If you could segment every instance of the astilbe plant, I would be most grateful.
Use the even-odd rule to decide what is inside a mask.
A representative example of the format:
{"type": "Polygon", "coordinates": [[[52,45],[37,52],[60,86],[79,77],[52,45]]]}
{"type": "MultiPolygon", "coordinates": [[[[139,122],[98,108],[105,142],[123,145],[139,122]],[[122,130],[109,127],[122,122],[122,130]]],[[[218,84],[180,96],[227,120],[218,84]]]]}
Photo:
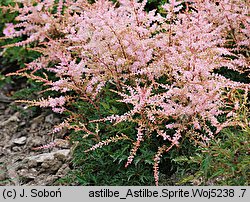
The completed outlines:
{"type": "Polygon", "coordinates": [[[18,11],[19,15],[16,19],[20,23],[13,25],[8,23],[4,32],[7,38],[25,35],[27,40],[7,46],[25,46],[31,43],[36,47],[32,49],[42,53],[41,57],[27,65],[27,67],[13,74],[25,76],[43,84],[47,91],[56,91],[61,94],[57,97],[49,97],[34,101],[22,101],[34,105],[45,107],[52,107],[53,111],[60,113],[69,112],[71,116],[55,128],[55,132],[64,127],[85,131],[86,135],[95,135],[100,142],[95,145],[87,151],[124,139],[130,139],[124,134],[101,141],[100,136],[88,128],[89,123],[109,121],[115,124],[126,121],[137,123],[137,136],[125,166],[131,164],[140,146],[145,139],[155,135],[166,142],[159,149],[154,158],[154,173],[156,184],[158,184],[158,166],[162,154],[179,145],[181,140],[184,136],[201,145],[207,144],[211,138],[226,126],[238,124],[230,119],[235,103],[231,103],[229,109],[226,97],[233,91],[240,89],[248,93],[249,84],[234,82],[214,72],[223,66],[240,72],[249,71],[249,38],[250,32],[248,10],[248,1],[236,0],[225,0],[217,2],[210,0],[176,1],[172,0],[163,6],[167,15],[163,17],[154,11],[147,12],[143,11],[147,1],[138,2],[134,0],[120,0],[118,5],[105,0],[100,0],[93,4],[83,0],[61,0],[57,3],[48,0],[36,1],[23,0],[14,7],[8,7],[14,11],[18,11]],[[91,103],[95,109],[99,111],[99,96],[107,83],[115,84],[116,88],[113,92],[121,98],[117,102],[126,103],[128,110],[123,114],[114,114],[110,116],[84,122],[76,122],[77,112],[71,111],[70,105],[78,100],[91,103]],[[224,114],[228,116],[227,121],[223,122],[218,121],[218,117],[224,114]],[[52,73],[56,76],[51,79],[48,75],[52,73]]]}

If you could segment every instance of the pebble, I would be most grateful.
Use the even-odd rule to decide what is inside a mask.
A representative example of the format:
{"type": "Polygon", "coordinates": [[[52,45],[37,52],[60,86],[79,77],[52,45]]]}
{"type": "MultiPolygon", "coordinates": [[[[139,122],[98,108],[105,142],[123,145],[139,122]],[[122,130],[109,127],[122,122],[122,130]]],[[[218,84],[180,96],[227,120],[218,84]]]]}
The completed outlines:
{"type": "Polygon", "coordinates": [[[5,167],[2,165],[0,165],[0,182],[6,179],[7,178],[6,171],[5,167]]]}
{"type": "Polygon", "coordinates": [[[41,154],[34,156],[29,157],[26,159],[31,160],[33,160],[39,163],[41,163],[45,161],[46,160],[52,160],[56,157],[54,156],[62,155],[66,157],[70,155],[70,149],[62,149],[64,150],[59,150],[54,152],[41,154]]]}
{"type": "Polygon", "coordinates": [[[45,117],[45,122],[52,124],[54,124],[54,115],[52,114],[49,115],[45,117]]]}
{"type": "Polygon", "coordinates": [[[37,171],[34,169],[27,170],[25,169],[21,169],[23,170],[19,170],[18,173],[22,178],[29,179],[35,179],[37,175],[37,171]]]}
{"type": "Polygon", "coordinates": [[[17,138],[13,140],[13,144],[14,143],[18,145],[22,145],[26,143],[27,138],[23,136],[24,137],[17,138]]]}
{"type": "Polygon", "coordinates": [[[2,181],[6,180],[7,176],[5,172],[6,171],[1,171],[0,174],[0,184],[1,186],[1,181],[2,181]]]}
{"type": "Polygon", "coordinates": [[[23,126],[27,125],[26,124],[26,123],[27,122],[23,121],[18,125],[23,126]]]}
{"type": "Polygon", "coordinates": [[[8,118],[7,120],[2,122],[1,124],[0,122],[0,126],[5,126],[9,124],[11,122],[19,122],[20,121],[18,117],[19,113],[20,112],[16,112],[15,114],[10,117],[9,116],[9,120],[8,118]]]}
{"type": "Polygon", "coordinates": [[[13,153],[14,152],[18,152],[22,151],[22,148],[18,146],[16,146],[12,148],[13,153]]]}

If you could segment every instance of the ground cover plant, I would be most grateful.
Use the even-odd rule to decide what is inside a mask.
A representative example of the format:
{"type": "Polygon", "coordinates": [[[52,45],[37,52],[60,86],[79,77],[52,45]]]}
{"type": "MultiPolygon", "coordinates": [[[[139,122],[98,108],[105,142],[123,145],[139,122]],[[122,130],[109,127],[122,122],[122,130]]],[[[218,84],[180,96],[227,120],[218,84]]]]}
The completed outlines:
{"type": "MultiPolygon", "coordinates": [[[[213,148],[212,143],[221,132],[231,127],[238,133],[246,136],[245,147],[249,146],[249,111],[241,109],[248,109],[249,83],[249,2],[242,0],[232,0],[214,1],[210,0],[178,1],[163,1],[152,10],[149,5],[154,5],[153,1],[122,0],[113,2],[102,0],[90,2],[83,0],[34,1],[30,0],[20,0],[2,9],[18,13],[14,23],[6,23],[3,30],[4,40],[22,36],[22,40],[3,46],[7,49],[11,47],[23,47],[27,50],[39,53],[38,57],[24,67],[8,75],[23,76],[40,84],[42,88],[39,100],[19,100],[32,106],[49,107],[55,112],[66,116],[65,120],[54,128],[55,133],[65,128],[71,131],[71,140],[77,143],[75,164],[80,167],[77,177],[83,184],[113,183],[123,185],[132,178],[131,184],[144,183],[153,184],[150,175],[154,176],[155,185],[159,185],[159,163],[163,172],[171,174],[176,171],[181,160],[177,156],[190,155],[195,151],[213,148]],[[114,181],[99,179],[95,172],[105,176],[105,167],[110,168],[114,181]],[[124,175],[128,177],[123,181],[115,180],[118,175],[124,180],[124,175]],[[84,174],[80,171],[89,170],[84,174]]],[[[246,184],[248,168],[243,166],[244,183],[246,184]]],[[[243,149],[248,159],[247,147],[243,149]]]]}

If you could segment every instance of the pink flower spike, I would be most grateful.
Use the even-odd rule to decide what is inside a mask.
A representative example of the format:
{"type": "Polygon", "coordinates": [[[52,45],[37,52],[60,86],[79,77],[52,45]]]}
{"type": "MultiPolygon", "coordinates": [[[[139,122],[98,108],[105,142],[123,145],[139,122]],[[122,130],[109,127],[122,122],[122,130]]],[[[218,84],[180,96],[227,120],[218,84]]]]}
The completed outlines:
{"type": "Polygon", "coordinates": [[[15,31],[13,23],[6,23],[6,27],[4,28],[3,33],[6,37],[8,37],[12,36],[15,32],[15,31]]]}

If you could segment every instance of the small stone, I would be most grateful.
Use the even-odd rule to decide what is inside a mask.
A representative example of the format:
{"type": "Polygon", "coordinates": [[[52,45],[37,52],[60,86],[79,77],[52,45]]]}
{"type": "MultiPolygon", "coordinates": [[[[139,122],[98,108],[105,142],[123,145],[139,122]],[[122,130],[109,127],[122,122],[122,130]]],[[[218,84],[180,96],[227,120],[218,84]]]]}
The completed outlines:
{"type": "Polygon", "coordinates": [[[58,160],[61,161],[65,161],[67,158],[68,157],[63,154],[57,153],[53,156],[58,160]]]}
{"type": "Polygon", "coordinates": [[[30,121],[31,125],[30,129],[32,130],[30,131],[34,131],[38,126],[39,125],[44,122],[44,114],[42,114],[34,118],[30,121]]]}
{"type": "Polygon", "coordinates": [[[14,143],[18,145],[22,145],[26,143],[27,138],[23,136],[24,137],[17,138],[13,140],[13,144],[14,143]]]}
{"type": "MultiPolygon", "coordinates": [[[[0,148],[0,156],[4,155],[5,153],[3,148],[1,146],[0,148]]],[[[0,162],[1,164],[1,159],[0,162]]]]}
{"type": "Polygon", "coordinates": [[[41,165],[41,167],[45,169],[45,171],[50,171],[54,172],[58,170],[62,165],[62,162],[61,161],[53,160],[54,161],[50,160],[45,160],[41,165]]]}
{"type": "Polygon", "coordinates": [[[4,105],[0,103],[0,110],[4,110],[5,109],[5,105],[4,105]]]}
{"type": "Polygon", "coordinates": [[[0,123],[0,126],[5,126],[9,124],[11,122],[19,122],[20,121],[18,117],[19,113],[20,112],[16,112],[16,113],[7,119],[7,120],[0,123]]]}
{"type": "Polygon", "coordinates": [[[28,167],[30,168],[35,167],[39,164],[34,160],[30,160],[29,162],[28,160],[28,167]]]}
{"type": "Polygon", "coordinates": [[[25,126],[27,124],[25,123],[27,122],[23,121],[18,125],[21,126],[25,126]]]}
{"type": "Polygon", "coordinates": [[[55,139],[54,141],[57,145],[59,148],[66,149],[70,148],[70,142],[68,140],[60,139],[55,139]]]}
{"type": "Polygon", "coordinates": [[[30,147],[36,147],[42,145],[40,144],[45,144],[44,139],[40,137],[35,136],[31,138],[32,137],[30,137],[28,142],[30,147]]]}
{"type": "Polygon", "coordinates": [[[45,161],[46,160],[52,160],[56,157],[54,156],[60,155],[60,154],[65,156],[65,157],[69,156],[70,152],[70,149],[65,149],[63,150],[59,150],[54,152],[41,154],[34,156],[28,157],[28,160],[33,160],[39,163],[41,163],[45,161]]]}
{"type": "Polygon", "coordinates": [[[52,124],[54,124],[54,115],[52,114],[49,115],[45,117],[45,122],[52,124]]]}
{"type": "Polygon", "coordinates": [[[4,171],[2,172],[1,170],[0,175],[0,182],[5,180],[7,177],[6,173],[4,171]]]}
{"type": "Polygon", "coordinates": [[[58,170],[57,175],[58,177],[62,177],[68,174],[66,173],[69,173],[70,171],[70,169],[68,165],[66,164],[65,164],[58,170]]]}
{"type": "Polygon", "coordinates": [[[0,102],[5,103],[9,103],[13,101],[13,99],[9,97],[8,97],[1,92],[0,93],[0,102]]]}
{"type": "Polygon", "coordinates": [[[12,109],[11,108],[7,108],[4,112],[4,115],[8,115],[12,113],[12,109]]]}
{"type": "Polygon", "coordinates": [[[23,169],[19,171],[18,172],[18,173],[22,178],[27,179],[35,179],[37,175],[37,171],[35,169],[29,170],[23,169]]]}
{"type": "Polygon", "coordinates": [[[30,128],[32,131],[36,129],[38,125],[38,124],[39,123],[36,122],[32,123],[30,128]]]}
{"type": "Polygon", "coordinates": [[[1,165],[0,166],[0,182],[5,180],[7,177],[6,173],[6,169],[5,166],[1,165]]]}
{"type": "Polygon", "coordinates": [[[20,146],[16,146],[12,148],[13,153],[14,152],[18,152],[22,151],[22,148],[18,147],[20,146]]]}
{"type": "Polygon", "coordinates": [[[60,123],[60,119],[56,117],[54,119],[54,124],[59,123],[60,123]]]}

